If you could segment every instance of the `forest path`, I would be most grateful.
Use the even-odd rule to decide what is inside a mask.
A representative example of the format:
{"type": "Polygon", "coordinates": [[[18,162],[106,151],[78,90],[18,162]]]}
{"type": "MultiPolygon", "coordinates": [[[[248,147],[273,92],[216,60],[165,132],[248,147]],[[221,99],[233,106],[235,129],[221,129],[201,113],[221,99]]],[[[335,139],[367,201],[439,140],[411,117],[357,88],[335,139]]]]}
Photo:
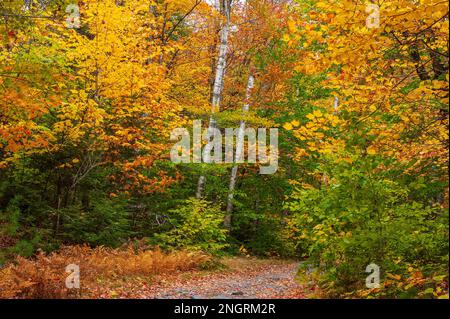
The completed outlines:
{"type": "Polygon", "coordinates": [[[259,298],[263,299],[278,298],[305,298],[305,293],[303,287],[295,281],[295,277],[296,271],[299,265],[299,261],[291,261],[271,259],[236,258],[231,258],[220,261],[225,265],[225,269],[217,271],[206,271],[185,273],[177,276],[171,280],[161,281],[152,285],[147,293],[147,298],[171,299],[173,298],[188,299],[246,299],[259,298]]]}

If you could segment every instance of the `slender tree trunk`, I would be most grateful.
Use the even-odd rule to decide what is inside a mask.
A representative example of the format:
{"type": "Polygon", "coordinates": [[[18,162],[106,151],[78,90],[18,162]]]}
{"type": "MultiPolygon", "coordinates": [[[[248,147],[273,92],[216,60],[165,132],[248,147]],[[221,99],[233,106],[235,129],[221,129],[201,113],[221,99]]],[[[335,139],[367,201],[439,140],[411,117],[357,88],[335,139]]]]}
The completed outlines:
{"type": "Polygon", "coordinates": [[[336,114],[338,113],[339,99],[337,96],[334,98],[334,103],[333,105],[334,109],[334,113],[336,114]]]}
{"type": "MultiPolygon", "coordinates": [[[[231,173],[227,203],[226,213],[224,221],[224,226],[229,230],[231,226],[232,213],[233,209],[233,200],[238,170],[238,166],[237,162],[239,158],[243,155],[244,149],[245,127],[245,121],[242,120],[238,131],[236,144],[235,163],[232,169],[231,173]]],[[[243,107],[243,112],[248,112],[249,108],[249,100],[251,96],[251,92],[254,86],[254,77],[251,73],[248,79],[246,95],[246,102],[243,107]]]]}
{"type": "Polygon", "coordinates": [[[425,67],[422,63],[420,53],[419,46],[417,38],[410,46],[410,51],[409,53],[410,57],[415,64],[416,71],[421,81],[425,81],[430,79],[430,77],[425,67]]]}
{"type": "MultiPolygon", "coordinates": [[[[222,0],[222,6],[223,14],[225,18],[225,22],[220,33],[220,44],[217,63],[216,67],[212,98],[211,102],[212,106],[212,114],[210,118],[209,128],[207,129],[212,130],[216,128],[217,124],[214,118],[214,113],[220,109],[221,95],[222,95],[224,78],[226,65],[226,59],[228,48],[228,39],[230,27],[230,8],[231,0],[222,0]]],[[[206,179],[205,175],[200,175],[198,182],[196,196],[197,198],[201,198],[203,195],[206,179]]],[[[211,159],[210,158],[210,154],[204,154],[204,162],[209,163],[211,159]]]]}

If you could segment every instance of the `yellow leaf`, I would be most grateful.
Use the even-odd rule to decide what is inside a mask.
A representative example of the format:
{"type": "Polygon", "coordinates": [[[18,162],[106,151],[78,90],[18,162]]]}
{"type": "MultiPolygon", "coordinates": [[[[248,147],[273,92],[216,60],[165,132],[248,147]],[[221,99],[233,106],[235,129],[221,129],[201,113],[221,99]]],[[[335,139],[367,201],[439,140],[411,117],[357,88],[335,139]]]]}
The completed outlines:
{"type": "Polygon", "coordinates": [[[318,2],[317,4],[316,2],[316,7],[319,8],[326,8],[327,7],[326,3],[322,2],[318,2]]]}
{"type": "Polygon", "coordinates": [[[376,153],[376,151],[374,147],[369,147],[367,150],[367,154],[371,155],[375,155],[376,153]]]}
{"type": "Polygon", "coordinates": [[[296,31],[296,25],[294,21],[291,20],[287,22],[288,26],[288,29],[290,33],[295,33],[296,31]]]}
{"type": "Polygon", "coordinates": [[[295,127],[298,127],[300,124],[298,120],[295,120],[290,123],[295,127]]]}
{"type": "Polygon", "coordinates": [[[389,273],[387,273],[387,277],[397,280],[400,280],[401,278],[401,276],[400,275],[396,275],[389,273]]]}
{"type": "Polygon", "coordinates": [[[353,160],[349,157],[344,157],[346,158],[342,158],[342,160],[348,163],[352,164],[353,162],[353,160]]]}
{"type": "Polygon", "coordinates": [[[313,113],[314,116],[317,117],[322,117],[323,115],[321,111],[319,110],[315,110],[313,113]]]}

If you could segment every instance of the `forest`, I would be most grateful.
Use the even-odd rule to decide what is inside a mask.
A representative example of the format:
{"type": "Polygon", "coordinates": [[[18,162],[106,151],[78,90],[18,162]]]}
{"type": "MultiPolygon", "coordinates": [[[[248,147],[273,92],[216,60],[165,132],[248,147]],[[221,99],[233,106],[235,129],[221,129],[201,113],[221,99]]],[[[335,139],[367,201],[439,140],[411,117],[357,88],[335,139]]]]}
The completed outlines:
{"type": "Polygon", "coordinates": [[[449,3],[444,0],[0,0],[0,298],[237,298],[244,297],[296,299],[317,298],[419,298],[448,299],[449,228],[448,145],[449,113],[449,3]]]}

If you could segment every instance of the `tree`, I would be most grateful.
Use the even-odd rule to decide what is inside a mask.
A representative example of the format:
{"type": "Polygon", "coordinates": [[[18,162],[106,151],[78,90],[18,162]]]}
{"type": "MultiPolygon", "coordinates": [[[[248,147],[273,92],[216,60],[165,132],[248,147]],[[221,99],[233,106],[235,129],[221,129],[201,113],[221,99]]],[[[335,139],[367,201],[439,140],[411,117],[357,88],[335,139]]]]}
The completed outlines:
{"type": "MultiPolygon", "coordinates": [[[[213,87],[212,98],[211,100],[212,114],[210,118],[208,130],[211,138],[214,138],[217,125],[216,121],[214,118],[214,113],[220,110],[221,95],[223,90],[224,80],[226,65],[226,59],[228,47],[228,40],[230,28],[231,10],[231,0],[221,0],[221,8],[225,21],[220,32],[220,43],[213,87]]],[[[204,187],[206,179],[205,175],[200,175],[198,182],[196,195],[197,199],[202,197],[204,187]]],[[[209,163],[211,162],[210,153],[205,151],[204,162],[209,163]]]]}

